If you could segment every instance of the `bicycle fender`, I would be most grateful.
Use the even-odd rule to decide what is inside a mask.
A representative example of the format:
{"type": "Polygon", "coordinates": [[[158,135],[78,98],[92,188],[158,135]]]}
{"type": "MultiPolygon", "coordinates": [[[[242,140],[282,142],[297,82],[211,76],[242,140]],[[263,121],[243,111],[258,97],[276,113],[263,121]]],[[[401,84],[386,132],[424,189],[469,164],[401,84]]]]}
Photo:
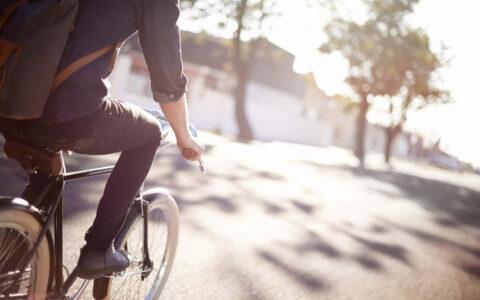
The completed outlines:
{"type": "Polygon", "coordinates": [[[150,202],[154,201],[155,199],[162,198],[172,198],[172,197],[167,189],[163,188],[155,188],[147,190],[143,193],[142,198],[147,201],[150,202]]]}
{"type": "Polygon", "coordinates": [[[40,222],[38,223],[43,224],[43,220],[42,215],[39,210],[35,207],[31,205],[25,200],[21,198],[17,197],[10,197],[0,196],[0,209],[5,208],[13,208],[26,211],[30,213],[35,216],[35,218],[40,222]]]}

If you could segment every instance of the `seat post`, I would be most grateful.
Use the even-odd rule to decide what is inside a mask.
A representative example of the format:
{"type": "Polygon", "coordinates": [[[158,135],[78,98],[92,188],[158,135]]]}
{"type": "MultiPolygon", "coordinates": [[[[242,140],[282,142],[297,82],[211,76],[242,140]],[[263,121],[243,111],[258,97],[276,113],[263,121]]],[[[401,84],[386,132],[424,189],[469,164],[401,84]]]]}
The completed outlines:
{"type": "MultiPolygon", "coordinates": [[[[47,193],[50,197],[50,193],[55,187],[56,179],[52,177],[47,179],[49,180],[44,184],[39,193],[35,195],[35,197],[31,203],[31,204],[37,208],[42,208],[42,204],[48,211],[48,207],[46,205],[50,204],[50,205],[54,203],[48,203],[44,202],[48,199],[44,198],[47,197],[47,193]]],[[[30,181],[29,185],[32,184],[32,177],[30,177],[30,181]]],[[[25,199],[28,200],[30,203],[30,199],[25,199]]],[[[56,199],[52,199],[53,202],[56,199]]],[[[22,194],[23,198],[24,194],[22,194]]]]}

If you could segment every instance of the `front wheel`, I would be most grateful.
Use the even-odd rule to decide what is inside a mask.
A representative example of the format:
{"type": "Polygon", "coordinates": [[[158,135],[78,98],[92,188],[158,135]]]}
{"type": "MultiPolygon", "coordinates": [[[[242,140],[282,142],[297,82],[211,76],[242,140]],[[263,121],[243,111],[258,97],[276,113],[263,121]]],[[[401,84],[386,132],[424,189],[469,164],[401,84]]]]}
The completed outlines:
{"type": "Polygon", "coordinates": [[[172,267],[177,245],[179,228],[178,209],[174,200],[165,189],[155,189],[145,193],[144,198],[148,203],[148,249],[144,249],[144,219],[140,211],[132,214],[127,219],[115,242],[116,248],[127,250],[132,256],[132,263],[123,276],[116,278],[103,278],[95,280],[94,293],[95,298],[100,299],[158,299],[172,267]],[[147,250],[153,265],[146,264],[145,257],[147,250]]]}

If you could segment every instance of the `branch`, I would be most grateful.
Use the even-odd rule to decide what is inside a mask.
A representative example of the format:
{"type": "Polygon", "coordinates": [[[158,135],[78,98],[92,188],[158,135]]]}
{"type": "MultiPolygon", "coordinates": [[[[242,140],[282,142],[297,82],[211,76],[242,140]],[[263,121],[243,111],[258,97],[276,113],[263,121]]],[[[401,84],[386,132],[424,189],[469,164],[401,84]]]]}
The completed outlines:
{"type": "Polygon", "coordinates": [[[243,21],[247,6],[247,0],[242,0],[238,6],[236,19],[238,27],[235,33],[234,40],[234,62],[237,70],[240,70],[242,64],[241,55],[241,35],[244,28],[244,26],[243,21]]]}

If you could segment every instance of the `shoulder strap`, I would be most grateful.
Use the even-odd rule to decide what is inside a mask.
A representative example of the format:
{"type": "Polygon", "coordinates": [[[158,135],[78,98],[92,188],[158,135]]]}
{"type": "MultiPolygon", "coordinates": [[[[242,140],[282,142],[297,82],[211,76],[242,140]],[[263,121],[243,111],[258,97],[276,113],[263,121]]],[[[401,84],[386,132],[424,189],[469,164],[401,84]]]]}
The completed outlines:
{"type": "Polygon", "coordinates": [[[77,60],[61,71],[54,79],[51,89],[52,92],[55,89],[64,81],[70,76],[77,71],[86,65],[93,61],[97,59],[111,50],[116,47],[116,44],[112,45],[109,45],[92,53],[82,57],[77,60]]]}
{"type": "Polygon", "coordinates": [[[10,16],[27,0],[18,0],[17,2],[10,6],[5,9],[3,13],[0,17],[0,30],[1,30],[7,21],[10,16]]]}
{"type": "Polygon", "coordinates": [[[120,47],[122,46],[123,42],[119,42],[114,45],[115,49],[113,53],[112,54],[110,62],[109,71],[112,72],[114,68],[118,54],[119,54],[120,47]]]}

